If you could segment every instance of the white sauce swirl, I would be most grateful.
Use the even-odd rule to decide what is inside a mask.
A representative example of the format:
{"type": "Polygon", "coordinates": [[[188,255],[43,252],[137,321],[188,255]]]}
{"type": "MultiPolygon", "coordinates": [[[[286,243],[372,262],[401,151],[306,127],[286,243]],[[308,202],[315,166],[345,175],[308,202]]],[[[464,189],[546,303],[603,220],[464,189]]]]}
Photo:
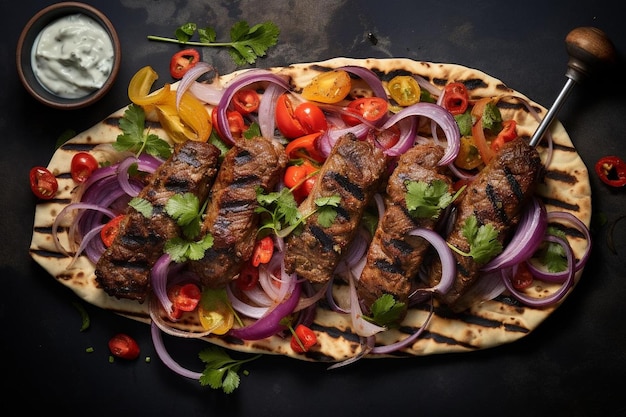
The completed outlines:
{"type": "Polygon", "coordinates": [[[62,98],[78,98],[83,97],[102,87],[108,78],[112,70],[114,57],[112,41],[105,29],[93,19],[81,13],[60,18],[45,27],[35,40],[31,53],[31,62],[36,78],[45,89],[62,98]]]}

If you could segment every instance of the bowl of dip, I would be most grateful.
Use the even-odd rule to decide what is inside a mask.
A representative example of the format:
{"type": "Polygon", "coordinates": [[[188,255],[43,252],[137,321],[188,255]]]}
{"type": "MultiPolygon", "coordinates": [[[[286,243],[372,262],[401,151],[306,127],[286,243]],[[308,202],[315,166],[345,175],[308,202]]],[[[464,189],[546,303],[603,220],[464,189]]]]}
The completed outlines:
{"type": "Polygon", "coordinates": [[[16,53],[18,75],[26,90],[40,102],[51,107],[61,109],[76,109],[85,107],[101,99],[110,89],[114,83],[119,72],[121,57],[121,48],[118,36],[111,22],[102,12],[87,4],[76,2],[61,2],[42,9],[27,22],[19,38],[16,53]]]}

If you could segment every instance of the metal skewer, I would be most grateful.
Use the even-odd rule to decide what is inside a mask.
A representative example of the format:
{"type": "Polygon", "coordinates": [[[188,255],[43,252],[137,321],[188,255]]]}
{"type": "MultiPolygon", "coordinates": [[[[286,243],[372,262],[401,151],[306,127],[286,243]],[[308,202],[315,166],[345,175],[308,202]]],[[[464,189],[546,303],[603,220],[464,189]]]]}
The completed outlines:
{"type": "Polygon", "coordinates": [[[609,64],[613,62],[615,58],[615,50],[613,45],[604,32],[594,27],[580,27],[571,31],[565,39],[567,51],[569,55],[568,68],[566,72],[567,81],[551,107],[533,135],[530,141],[530,146],[535,146],[539,143],[546,131],[550,126],[554,118],[559,111],[572,89],[574,85],[583,81],[594,69],[602,64],[609,64]]]}

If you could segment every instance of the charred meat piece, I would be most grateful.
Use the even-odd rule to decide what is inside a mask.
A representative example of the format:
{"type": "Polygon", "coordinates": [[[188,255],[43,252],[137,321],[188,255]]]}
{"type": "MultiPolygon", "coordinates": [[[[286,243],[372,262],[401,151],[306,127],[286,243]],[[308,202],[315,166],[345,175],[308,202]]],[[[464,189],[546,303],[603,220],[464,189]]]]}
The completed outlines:
{"type": "MultiPolygon", "coordinates": [[[[467,187],[463,194],[456,202],[457,210],[455,221],[447,238],[447,242],[464,252],[469,252],[470,246],[463,234],[463,229],[466,219],[475,215],[479,225],[490,224],[498,231],[498,240],[504,244],[518,223],[525,203],[532,194],[543,175],[543,166],[537,151],[522,139],[516,139],[504,145],[496,156],[477,176],[467,187]]],[[[477,264],[472,257],[454,253],[457,264],[457,276],[452,289],[441,297],[441,301],[458,311],[466,308],[466,303],[455,305],[465,292],[478,278],[480,269],[483,265],[477,264]]],[[[438,258],[433,261],[431,277],[432,282],[438,282],[441,272],[441,264],[438,258]]]]}
{"type": "Polygon", "coordinates": [[[419,218],[411,215],[406,206],[407,183],[415,181],[429,184],[436,180],[440,180],[448,184],[449,193],[452,193],[451,180],[445,169],[436,165],[444,153],[444,149],[436,145],[416,145],[401,156],[387,184],[385,203],[385,213],[379,221],[367,254],[366,264],[357,283],[357,290],[359,298],[368,309],[382,294],[392,294],[397,301],[406,303],[411,289],[411,280],[417,273],[429,244],[423,238],[408,235],[408,232],[416,228],[434,229],[439,218],[419,218]]]}
{"type": "Polygon", "coordinates": [[[206,211],[201,234],[211,233],[214,239],[213,246],[205,252],[204,259],[190,262],[190,268],[199,275],[203,284],[210,287],[219,287],[236,277],[243,265],[252,255],[260,215],[254,211],[259,207],[256,191],[259,187],[266,191],[273,189],[279,181],[289,160],[282,145],[270,139],[258,137],[256,138],[239,140],[226,154],[210,194],[210,201],[206,211]]]}
{"type": "Polygon", "coordinates": [[[285,266],[289,273],[296,273],[314,283],[322,283],[329,280],[337,264],[355,235],[365,209],[373,195],[377,191],[383,174],[386,168],[386,159],[382,151],[369,142],[358,140],[353,134],[347,134],[339,139],[321,169],[317,180],[310,194],[300,206],[301,213],[310,213],[315,210],[315,200],[320,197],[339,196],[340,201],[335,220],[329,227],[323,227],[318,220],[318,215],[314,213],[306,219],[301,233],[291,233],[286,240],[285,266]]]}
{"type": "Polygon", "coordinates": [[[129,206],[126,217],[115,240],[99,260],[95,268],[96,280],[105,292],[112,296],[143,302],[150,289],[150,269],[162,254],[165,241],[180,234],[180,229],[174,220],[165,212],[164,207],[170,197],[189,192],[194,194],[202,201],[208,197],[211,184],[216,175],[220,152],[215,146],[207,143],[188,141],[175,147],[174,154],[150,176],[148,183],[137,197],[147,200],[153,207],[153,215],[149,219],[129,206]]]}

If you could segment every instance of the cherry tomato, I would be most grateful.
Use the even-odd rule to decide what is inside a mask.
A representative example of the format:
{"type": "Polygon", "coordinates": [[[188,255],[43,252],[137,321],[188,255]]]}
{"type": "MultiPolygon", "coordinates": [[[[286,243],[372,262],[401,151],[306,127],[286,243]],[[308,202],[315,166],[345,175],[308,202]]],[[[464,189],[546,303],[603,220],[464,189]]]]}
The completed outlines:
{"type": "Polygon", "coordinates": [[[349,93],[351,89],[351,79],[349,74],[343,70],[333,70],[328,72],[322,73],[313,78],[311,82],[303,88],[302,95],[305,99],[330,104],[336,103],[344,99],[349,93]]]}
{"type": "Polygon", "coordinates": [[[86,152],[77,152],[73,157],[71,163],[71,175],[74,181],[78,183],[81,183],[87,180],[91,175],[98,167],[98,163],[94,156],[86,152]]]}
{"type": "Polygon", "coordinates": [[[379,148],[384,149],[389,149],[396,145],[400,138],[400,129],[396,125],[392,125],[387,129],[380,131],[372,129],[368,132],[367,137],[368,140],[373,141],[379,148]]]}
{"type": "Polygon", "coordinates": [[[530,270],[525,262],[523,262],[518,265],[515,275],[511,278],[511,282],[514,288],[518,290],[521,290],[528,287],[532,284],[534,278],[530,270]]]}
{"type": "MultiPolygon", "coordinates": [[[[229,126],[230,132],[234,138],[240,138],[243,134],[248,128],[245,122],[241,113],[235,110],[227,110],[227,118],[229,126]]],[[[213,109],[211,115],[212,120],[212,124],[218,133],[221,138],[223,135],[219,128],[219,124],[217,122],[217,113],[216,109],[213,109]]]]}
{"type": "Polygon", "coordinates": [[[516,127],[517,125],[515,120],[507,120],[502,122],[503,127],[496,137],[491,143],[491,148],[494,152],[498,152],[499,150],[505,143],[517,138],[517,134],[516,127]]]}
{"type": "Polygon", "coordinates": [[[187,71],[193,67],[199,62],[200,58],[199,52],[193,48],[189,48],[180,51],[173,55],[170,61],[170,72],[171,76],[175,79],[181,79],[187,71]]]}
{"type": "Polygon", "coordinates": [[[110,247],[115,239],[119,232],[121,222],[125,217],[124,213],[114,217],[105,224],[100,233],[101,238],[103,242],[106,247],[110,247]]]}
{"type": "Polygon", "coordinates": [[[183,312],[195,311],[201,299],[201,291],[198,285],[191,283],[186,283],[184,284],[175,284],[168,287],[167,292],[168,297],[173,304],[173,310],[171,314],[173,318],[180,318],[183,312]]]}
{"type": "Polygon", "coordinates": [[[276,105],[276,123],[278,128],[283,135],[290,139],[298,138],[306,135],[321,132],[327,130],[327,123],[326,118],[322,110],[316,104],[309,102],[303,102],[294,108],[292,102],[287,94],[283,94],[278,99],[276,105]]]}
{"type": "Polygon", "coordinates": [[[605,156],[598,160],[598,161],[595,165],[595,169],[596,173],[605,184],[615,187],[626,186],[626,162],[616,156],[605,156]]]}
{"type": "Polygon", "coordinates": [[[469,95],[466,87],[463,83],[457,82],[452,82],[454,83],[447,84],[444,89],[443,105],[451,114],[456,115],[463,114],[467,109],[469,102],[469,95]]]}
{"type": "Polygon", "coordinates": [[[56,178],[47,168],[39,166],[31,168],[29,174],[30,186],[32,191],[38,198],[45,199],[52,199],[55,195],[58,189],[58,182],[56,178]]]}
{"type": "Polygon", "coordinates": [[[259,273],[258,268],[253,266],[250,262],[246,262],[240,272],[238,277],[235,282],[238,288],[244,291],[248,291],[255,287],[258,281],[259,277],[259,273]]]}
{"type": "Polygon", "coordinates": [[[459,151],[457,157],[454,162],[456,166],[462,169],[471,170],[479,167],[483,162],[480,153],[471,136],[462,136],[460,142],[460,146],[459,151]]]}
{"type": "Polygon", "coordinates": [[[421,93],[421,88],[414,77],[407,75],[400,75],[391,79],[388,84],[389,93],[392,99],[400,106],[408,106],[419,102],[421,93]]]}
{"type": "Polygon", "coordinates": [[[323,162],[326,158],[317,150],[317,140],[321,135],[321,133],[315,133],[303,136],[289,142],[285,148],[285,152],[290,159],[297,159],[299,158],[312,159],[318,162],[323,162]]]}
{"type": "Polygon", "coordinates": [[[304,161],[301,165],[289,165],[285,171],[284,180],[285,185],[292,190],[294,197],[298,203],[302,202],[310,193],[318,177],[314,175],[318,170],[318,168],[314,166],[308,161],[304,161]]]}
{"type": "Polygon", "coordinates": [[[252,113],[257,111],[260,104],[260,99],[258,94],[255,90],[251,89],[239,89],[235,94],[231,102],[235,110],[243,115],[252,113]]]}
{"type": "MultiPolygon", "coordinates": [[[[347,110],[361,117],[367,121],[373,123],[379,121],[387,114],[388,108],[388,101],[379,97],[363,97],[352,101],[348,106],[347,110]]],[[[359,119],[343,113],[342,118],[348,125],[354,126],[362,122],[359,119]]]]}
{"type": "Polygon", "coordinates": [[[313,346],[317,343],[317,338],[315,333],[309,328],[303,324],[299,324],[296,328],[290,342],[290,345],[293,350],[298,353],[302,353],[306,352],[313,346]]]}
{"type": "Polygon", "coordinates": [[[108,345],[111,352],[113,356],[124,359],[132,360],[137,358],[140,353],[140,349],[136,341],[132,337],[124,333],[120,333],[115,335],[109,340],[108,345]]]}
{"type": "Polygon", "coordinates": [[[251,260],[253,266],[257,267],[261,264],[266,264],[271,260],[274,250],[274,242],[271,236],[266,236],[256,242],[251,260]]]}

